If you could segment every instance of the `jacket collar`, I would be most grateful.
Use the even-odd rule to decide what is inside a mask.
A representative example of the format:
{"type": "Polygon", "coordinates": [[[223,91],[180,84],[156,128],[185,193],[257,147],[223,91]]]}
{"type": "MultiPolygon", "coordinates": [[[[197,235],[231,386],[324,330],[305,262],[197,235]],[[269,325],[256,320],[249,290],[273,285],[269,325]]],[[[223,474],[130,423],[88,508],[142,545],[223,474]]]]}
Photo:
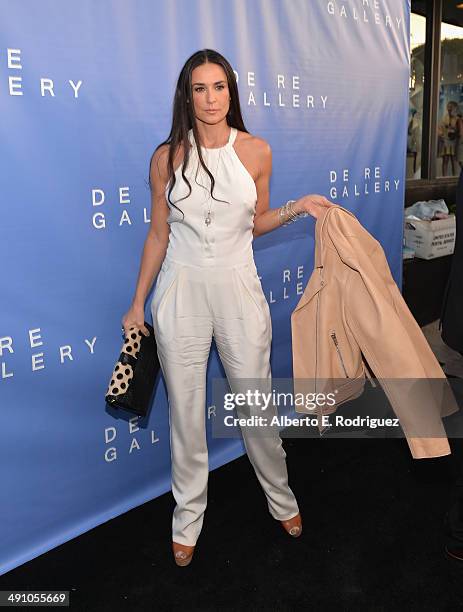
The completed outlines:
{"type": "Polygon", "coordinates": [[[323,241],[326,235],[326,229],[330,214],[336,209],[340,210],[355,218],[355,216],[352,212],[337,204],[333,204],[328,207],[326,207],[324,213],[317,218],[315,226],[315,259],[314,268],[323,268],[323,258],[324,256],[323,241]]]}
{"type": "Polygon", "coordinates": [[[312,273],[305,290],[292,314],[305,306],[327,283],[328,279],[324,278],[323,272],[324,250],[323,246],[326,235],[326,230],[330,215],[334,209],[339,209],[355,218],[354,214],[345,208],[337,204],[333,204],[326,208],[324,212],[316,219],[315,230],[315,254],[314,273],[318,268],[318,274],[312,273]]]}

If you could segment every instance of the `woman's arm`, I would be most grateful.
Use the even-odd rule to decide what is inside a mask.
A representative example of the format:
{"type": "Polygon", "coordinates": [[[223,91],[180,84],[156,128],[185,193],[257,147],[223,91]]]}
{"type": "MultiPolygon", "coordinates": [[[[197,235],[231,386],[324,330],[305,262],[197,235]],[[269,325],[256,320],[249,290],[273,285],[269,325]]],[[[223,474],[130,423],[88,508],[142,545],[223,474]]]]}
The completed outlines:
{"type": "Polygon", "coordinates": [[[131,306],[122,321],[126,335],[129,328],[133,325],[142,330],[145,335],[150,335],[144,324],[144,307],[146,299],[155,277],[158,273],[164,259],[169,239],[170,227],[167,221],[169,210],[166,199],[165,192],[168,179],[167,167],[168,145],[164,145],[155,152],[152,159],[150,169],[150,178],[152,187],[151,200],[151,223],[145,241],[134,295],[131,306]]]}
{"type": "MultiPolygon", "coordinates": [[[[269,183],[272,170],[272,153],[270,145],[266,142],[260,139],[259,146],[259,173],[256,180],[257,198],[256,211],[254,219],[254,225],[253,234],[255,237],[269,232],[281,226],[280,216],[280,208],[270,209],[269,204],[269,183]]],[[[302,197],[295,201],[292,206],[294,212],[299,213],[306,212],[316,218],[318,217],[324,207],[333,205],[326,197],[316,194],[310,194],[302,197]]],[[[286,222],[286,215],[284,219],[286,222]]]]}

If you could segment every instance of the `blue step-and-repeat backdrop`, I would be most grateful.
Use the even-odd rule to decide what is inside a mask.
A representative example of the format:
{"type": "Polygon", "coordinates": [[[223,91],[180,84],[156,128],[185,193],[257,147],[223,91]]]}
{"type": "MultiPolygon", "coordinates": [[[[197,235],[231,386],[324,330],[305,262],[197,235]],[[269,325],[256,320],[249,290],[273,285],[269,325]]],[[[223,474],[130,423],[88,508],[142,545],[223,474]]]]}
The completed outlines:
{"type": "MultiPolygon", "coordinates": [[[[273,150],[272,208],[308,193],[319,193],[353,211],[368,230],[382,243],[395,279],[401,287],[402,227],[408,106],[410,0],[99,0],[17,2],[0,0],[0,176],[2,276],[0,310],[0,574],[170,489],[170,458],[167,399],[163,378],[159,379],[150,416],[142,420],[119,416],[105,405],[104,394],[122,343],[120,323],[131,302],[150,216],[150,196],[146,181],[151,153],[169,133],[174,86],[183,63],[196,49],[213,48],[225,55],[235,70],[247,130],[268,140],[273,150]]],[[[255,260],[273,318],[272,369],[274,377],[291,376],[290,314],[301,296],[313,268],[314,221],[311,217],[254,239],[255,260]]],[[[242,439],[218,439],[211,436],[211,417],[207,420],[211,470],[245,453],[242,439]]],[[[208,373],[208,417],[213,376],[225,376],[213,343],[208,373]]],[[[151,323],[150,293],[146,303],[145,319],[151,323]]]]}

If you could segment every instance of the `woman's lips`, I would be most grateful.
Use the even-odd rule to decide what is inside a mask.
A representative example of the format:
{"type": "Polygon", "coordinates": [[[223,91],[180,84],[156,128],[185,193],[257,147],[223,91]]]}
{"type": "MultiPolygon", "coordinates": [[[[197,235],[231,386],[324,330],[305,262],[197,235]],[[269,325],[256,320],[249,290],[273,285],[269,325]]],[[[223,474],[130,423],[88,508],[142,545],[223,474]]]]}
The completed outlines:
{"type": "Polygon", "coordinates": [[[215,110],[207,110],[205,111],[212,114],[218,112],[218,109],[213,109],[215,110]]]}

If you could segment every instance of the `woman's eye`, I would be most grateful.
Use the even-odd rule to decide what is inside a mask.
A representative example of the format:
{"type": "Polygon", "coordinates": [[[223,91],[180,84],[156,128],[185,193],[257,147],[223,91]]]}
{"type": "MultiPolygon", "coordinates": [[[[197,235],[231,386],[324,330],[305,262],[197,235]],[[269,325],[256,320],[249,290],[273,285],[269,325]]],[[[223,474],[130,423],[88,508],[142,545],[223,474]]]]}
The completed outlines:
{"type": "MultiPolygon", "coordinates": [[[[199,87],[195,89],[195,92],[198,92],[204,89],[203,87],[199,87]]],[[[220,89],[224,89],[224,85],[218,85],[217,87],[220,89]]]]}

